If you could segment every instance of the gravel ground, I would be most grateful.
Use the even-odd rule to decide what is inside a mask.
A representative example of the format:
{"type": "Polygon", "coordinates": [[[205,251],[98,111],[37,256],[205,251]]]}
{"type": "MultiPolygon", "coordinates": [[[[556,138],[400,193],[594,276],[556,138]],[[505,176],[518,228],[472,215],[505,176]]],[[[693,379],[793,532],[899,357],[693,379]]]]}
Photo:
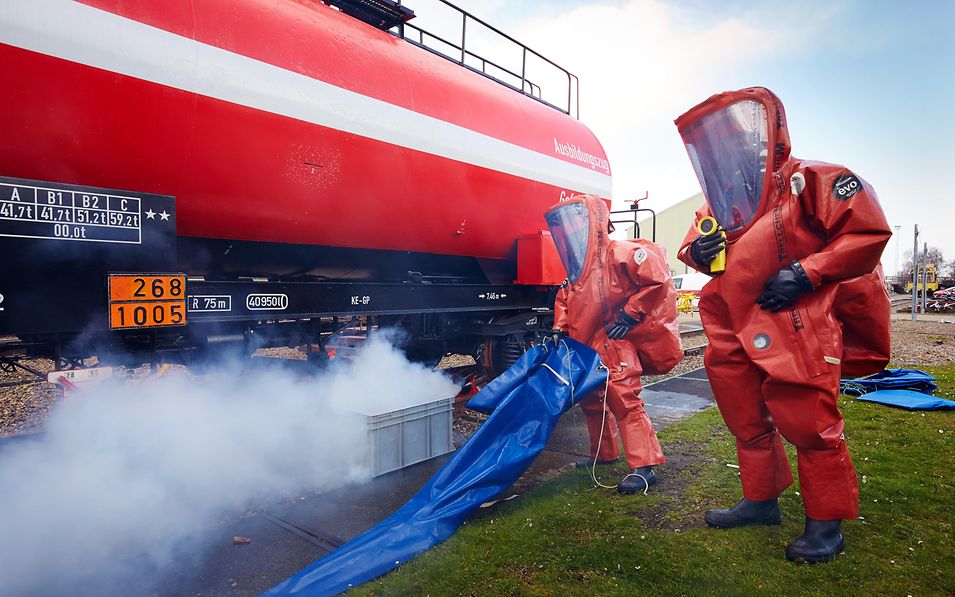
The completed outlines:
{"type": "Polygon", "coordinates": [[[462,355],[453,354],[444,357],[437,366],[437,369],[443,369],[466,366],[474,365],[475,361],[473,357],[466,355],[462,355]]]}
{"type": "Polygon", "coordinates": [[[905,320],[894,320],[891,325],[892,343],[892,359],[889,367],[917,368],[934,365],[955,364],[955,324],[929,321],[912,322],[905,320]]]}
{"type": "MultiPolygon", "coordinates": [[[[14,372],[0,371],[0,435],[30,432],[40,430],[56,403],[64,397],[64,389],[59,385],[37,380],[35,375],[17,368],[14,372]]],[[[114,368],[114,376],[122,375],[129,379],[144,380],[153,374],[149,365],[137,368],[125,370],[114,368]]],[[[33,369],[45,373],[53,370],[54,362],[49,359],[24,359],[20,362],[33,369]]],[[[99,363],[94,357],[83,361],[85,367],[95,367],[99,363]]],[[[164,365],[158,370],[163,373],[172,367],[184,369],[181,365],[164,365]]]]}
{"type": "Polygon", "coordinates": [[[256,351],[255,356],[274,358],[280,358],[294,360],[307,360],[306,346],[300,346],[298,347],[284,347],[260,349],[256,351]]]}
{"type": "Polygon", "coordinates": [[[658,375],[642,375],[641,382],[643,386],[663,380],[672,377],[678,376],[693,370],[703,367],[703,354],[701,352],[697,354],[685,355],[682,361],[672,370],[666,374],[658,375]]]}
{"type": "MultiPolygon", "coordinates": [[[[0,434],[18,433],[36,430],[42,425],[56,401],[62,397],[62,390],[46,381],[36,381],[34,374],[18,369],[13,372],[0,371],[0,434]]],[[[45,359],[24,359],[24,364],[38,371],[46,372],[53,369],[53,361],[45,359]]]]}
{"type": "MultiPolygon", "coordinates": [[[[32,431],[40,428],[54,405],[64,395],[61,389],[44,381],[37,382],[33,375],[18,369],[14,372],[0,371],[0,435],[32,431]]],[[[926,321],[914,323],[906,320],[896,320],[891,323],[893,359],[890,366],[915,368],[946,364],[955,364],[955,324],[926,321]]],[[[486,417],[469,411],[465,411],[455,418],[454,427],[456,441],[469,436],[486,417]]],[[[675,369],[666,375],[643,376],[644,385],[693,370],[704,366],[702,353],[687,355],[675,369]]],[[[291,359],[305,359],[303,348],[279,348],[259,351],[261,356],[291,359]]],[[[472,357],[460,355],[453,355],[443,358],[438,368],[448,368],[475,364],[472,357]]],[[[27,365],[42,372],[51,370],[54,362],[44,359],[30,359],[22,361],[27,365]]],[[[692,348],[705,343],[702,333],[684,336],[684,347],[692,348]]],[[[147,367],[132,372],[132,377],[144,377],[150,372],[147,367]]],[[[87,362],[88,367],[95,365],[95,359],[87,362]]]]}

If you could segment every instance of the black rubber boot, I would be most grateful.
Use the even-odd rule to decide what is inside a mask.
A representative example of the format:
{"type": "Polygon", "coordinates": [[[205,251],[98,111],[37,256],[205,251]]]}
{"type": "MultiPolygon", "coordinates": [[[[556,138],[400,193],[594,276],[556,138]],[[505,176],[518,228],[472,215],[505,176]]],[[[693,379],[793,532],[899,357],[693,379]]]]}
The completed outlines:
{"type": "Polygon", "coordinates": [[[812,564],[829,562],[839,553],[844,550],[845,541],[840,529],[842,520],[818,520],[807,518],[804,533],[786,548],[786,556],[789,561],[812,564]]]}
{"type": "MultiPolygon", "coordinates": [[[[594,463],[594,457],[585,459],[575,462],[575,468],[580,468],[589,469],[593,467],[594,463]]],[[[606,466],[614,464],[621,460],[619,456],[618,458],[611,460],[597,460],[596,464],[599,466],[606,466]]]]}
{"type": "Polygon", "coordinates": [[[622,494],[627,494],[642,493],[657,482],[657,476],[653,471],[651,466],[645,466],[632,469],[630,473],[625,477],[617,487],[617,491],[622,494]]]}
{"type": "Polygon", "coordinates": [[[781,515],[777,499],[756,501],[743,498],[740,502],[728,509],[718,509],[708,510],[704,516],[705,522],[710,526],[716,528],[731,528],[749,525],[781,525],[781,515]]]}

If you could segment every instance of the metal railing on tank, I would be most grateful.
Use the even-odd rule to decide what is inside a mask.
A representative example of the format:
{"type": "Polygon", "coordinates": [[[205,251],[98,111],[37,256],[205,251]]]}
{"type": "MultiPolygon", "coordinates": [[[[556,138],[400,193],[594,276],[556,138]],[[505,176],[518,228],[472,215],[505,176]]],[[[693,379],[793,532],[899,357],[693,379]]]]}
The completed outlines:
{"type": "Polygon", "coordinates": [[[648,192],[645,196],[632,201],[632,205],[629,209],[612,211],[610,213],[610,224],[632,224],[633,228],[633,239],[640,238],[640,224],[637,219],[639,213],[646,212],[651,213],[651,223],[652,227],[651,236],[651,241],[656,242],[656,215],[655,211],[649,208],[640,208],[640,202],[648,199],[648,192]],[[615,215],[627,214],[629,217],[625,219],[612,219],[615,215]]]}
{"type": "MultiPolygon", "coordinates": [[[[452,41],[405,21],[395,25],[396,35],[411,43],[460,65],[566,114],[579,118],[579,81],[577,76],[493,26],[445,0],[433,0],[448,7],[460,16],[461,34],[460,42],[452,41]],[[479,55],[468,49],[468,38],[469,24],[476,24],[480,25],[521,50],[521,68],[519,73],[496,62],[479,55]],[[559,105],[545,99],[540,86],[528,78],[528,57],[539,59],[551,67],[565,79],[567,87],[566,104],[559,105]],[[443,51],[434,42],[439,42],[452,51],[443,51]],[[469,58],[481,66],[469,64],[469,58]]],[[[402,0],[397,0],[397,6],[402,6],[402,0]]]]}

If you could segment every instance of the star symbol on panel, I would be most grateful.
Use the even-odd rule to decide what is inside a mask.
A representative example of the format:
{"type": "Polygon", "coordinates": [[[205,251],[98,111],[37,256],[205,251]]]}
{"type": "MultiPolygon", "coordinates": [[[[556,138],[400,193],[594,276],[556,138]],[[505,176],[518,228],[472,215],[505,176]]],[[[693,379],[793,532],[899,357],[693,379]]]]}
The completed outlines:
{"type": "Polygon", "coordinates": [[[159,214],[160,216],[162,221],[168,221],[170,216],[171,215],[164,210],[159,214]]]}
{"type": "Polygon", "coordinates": [[[150,209],[145,212],[147,219],[155,219],[156,212],[154,212],[154,211],[150,209]]]}

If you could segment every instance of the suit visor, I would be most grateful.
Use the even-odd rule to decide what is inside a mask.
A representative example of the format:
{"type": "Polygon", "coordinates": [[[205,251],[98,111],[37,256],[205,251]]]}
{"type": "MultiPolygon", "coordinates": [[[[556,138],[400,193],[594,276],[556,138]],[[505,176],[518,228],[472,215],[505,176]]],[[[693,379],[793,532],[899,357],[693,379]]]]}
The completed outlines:
{"type": "Polygon", "coordinates": [[[768,127],[765,108],[761,103],[745,99],[706,116],[681,131],[689,156],[713,216],[727,232],[737,231],[745,227],[758,211],[768,159],[768,127]]]}
{"type": "Polygon", "coordinates": [[[559,207],[546,213],[545,218],[568,277],[571,283],[576,282],[581,276],[588,246],[589,236],[589,216],[587,206],[580,202],[574,202],[559,207]]]}

